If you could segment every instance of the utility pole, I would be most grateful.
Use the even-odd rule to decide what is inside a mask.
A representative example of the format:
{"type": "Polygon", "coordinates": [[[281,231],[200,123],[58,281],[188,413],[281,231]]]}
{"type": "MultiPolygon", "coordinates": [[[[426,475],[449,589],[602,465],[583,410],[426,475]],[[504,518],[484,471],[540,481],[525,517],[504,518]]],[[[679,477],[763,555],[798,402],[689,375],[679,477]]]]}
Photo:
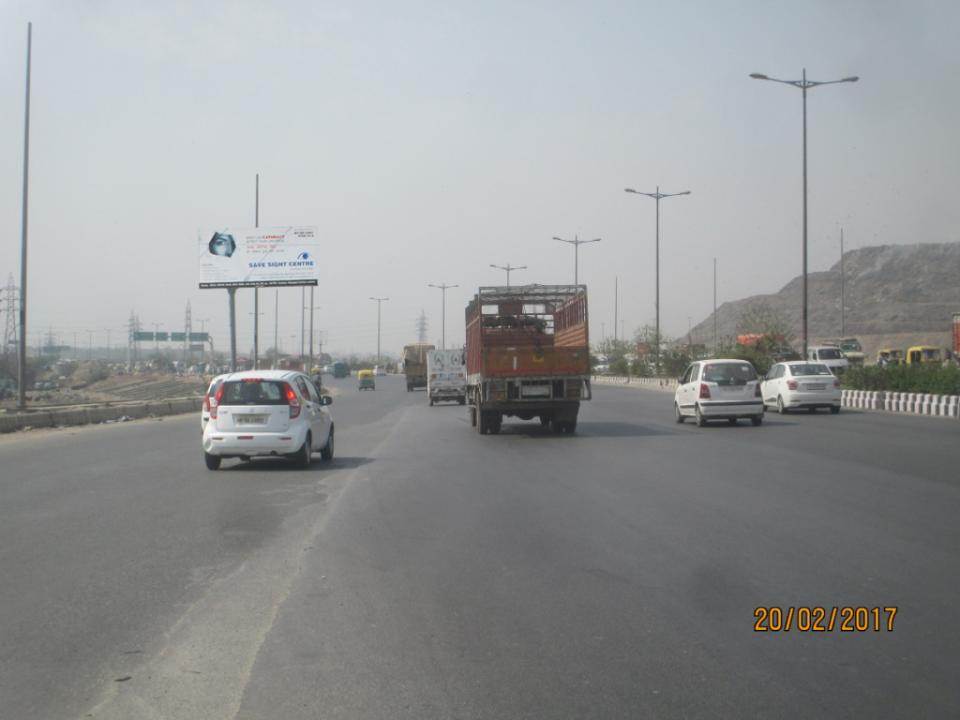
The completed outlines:
{"type": "Polygon", "coordinates": [[[19,308],[19,332],[20,336],[18,362],[18,409],[26,409],[26,370],[27,348],[27,259],[28,237],[28,199],[30,108],[32,36],[32,23],[28,22],[27,44],[25,109],[23,165],[22,214],[20,299],[19,308]]]}
{"type": "Polygon", "coordinates": [[[841,327],[841,339],[845,337],[845,284],[844,261],[844,242],[843,229],[841,226],[840,231],[840,293],[841,327]]]}
{"type": "Polygon", "coordinates": [[[506,271],[506,282],[508,288],[510,285],[510,272],[516,270],[527,269],[527,266],[512,266],[508,263],[502,266],[494,264],[490,264],[490,267],[506,271]]]}
{"type": "Polygon", "coordinates": [[[442,349],[446,350],[445,341],[445,294],[447,289],[459,287],[457,284],[450,285],[446,284],[441,284],[427,284],[430,287],[441,289],[442,293],[442,339],[441,341],[442,349]]]}
{"type": "Polygon", "coordinates": [[[718,351],[718,326],[717,303],[717,258],[713,258],[713,263],[713,338],[714,352],[718,351]]]}
{"type": "Polygon", "coordinates": [[[313,350],[314,346],[314,286],[310,286],[309,291],[309,300],[310,304],[309,319],[309,367],[311,372],[314,364],[313,360],[314,356],[313,350]]]}
{"type": "Polygon", "coordinates": [[[279,288],[275,288],[275,318],[274,351],[274,361],[273,366],[275,370],[279,366],[279,336],[278,332],[279,306],[279,288]]]}
{"type": "Polygon", "coordinates": [[[618,312],[619,297],[618,276],[615,276],[615,282],[614,325],[614,342],[618,341],[617,340],[618,312]]]}
{"type": "Polygon", "coordinates": [[[305,296],[306,294],[304,286],[301,286],[301,322],[300,345],[300,354],[299,359],[302,366],[305,356],[305,343],[306,335],[305,331],[306,313],[306,308],[305,304],[306,300],[305,296]]]}
{"type": "Polygon", "coordinates": [[[655,296],[656,326],[655,331],[656,336],[655,355],[655,371],[658,376],[660,372],[660,348],[661,344],[660,329],[660,219],[659,204],[662,199],[676,196],[689,195],[692,191],[685,191],[677,193],[661,193],[658,185],[654,193],[639,192],[631,188],[626,188],[624,192],[650,197],[656,200],[655,243],[656,247],[655,258],[656,289],[655,296]]]}
{"type": "Polygon", "coordinates": [[[579,285],[578,278],[578,254],[579,246],[583,244],[593,243],[602,241],[600,238],[589,240],[580,240],[576,234],[573,240],[564,239],[554,236],[553,239],[558,241],[573,245],[575,253],[575,280],[574,285],[579,285]]]}
{"type": "MultiPolygon", "coordinates": [[[[258,369],[259,337],[259,287],[254,287],[254,317],[253,358],[252,369],[258,369]]],[[[255,228],[259,228],[259,172],[255,176],[255,228]]]]}
{"type": "Polygon", "coordinates": [[[372,297],[368,298],[377,302],[377,363],[378,365],[382,364],[381,359],[381,305],[383,301],[389,301],[388,297],[372,297]]]}

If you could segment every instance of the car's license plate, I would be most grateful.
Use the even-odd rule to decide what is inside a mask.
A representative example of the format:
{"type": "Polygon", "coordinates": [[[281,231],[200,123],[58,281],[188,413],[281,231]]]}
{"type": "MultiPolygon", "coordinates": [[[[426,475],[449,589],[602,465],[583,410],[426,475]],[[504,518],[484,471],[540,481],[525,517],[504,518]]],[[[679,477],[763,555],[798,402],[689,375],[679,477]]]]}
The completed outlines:
{"type": "Polygon", "coordinates": [[[804,389],[812,391],[817,390],[821,390],[825,389],[825,385],[818,383],[809,383],[804,385],[804,389]]]}
{"type": "Polygon", "coordinates": [[[266,415],[235,415],[235,419],[238,425],[260,425],[265,424],[267,417],[266,415]]]}

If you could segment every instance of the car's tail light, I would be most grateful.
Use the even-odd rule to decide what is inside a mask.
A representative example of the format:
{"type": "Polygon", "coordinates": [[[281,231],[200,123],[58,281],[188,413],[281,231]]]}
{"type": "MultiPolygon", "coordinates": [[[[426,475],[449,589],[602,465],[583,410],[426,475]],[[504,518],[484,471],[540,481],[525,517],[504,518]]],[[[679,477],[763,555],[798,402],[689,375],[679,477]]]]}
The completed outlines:
{"type": "Polygon", "coordinates": [[[760,382],[758,381],[755,386],[755,394],[754,392],[755,397],[762,397],[761,390],[760,382]]]}
{"type": "Polygon", "coordinates": [[[221,383],[215,394],[214,398],[208,400],[207,402],[209,407],[210,419],[216,420],[218,417],[218,407],[222,399],[224,391],[224,385],[221,383]]]}
{"type": "Polygon", "coordinates": [[[787,386],[789,390],[797,390],[798,388],[798,382],[795,380],[788,380],[787,382],[787,386]]]}
{"type": "Polygon", "coordinates": [[[301,405],[294,390],[289,383],[284,383],[284,391],[285,397],[289,406],[289,417],[292,419],[298,417],[301,411],[301,405]]]}
{"type": "Polygon", "coordinates": [[[836,388],[840,388],[841,385],[840,380],[835,378],[833,382],[834,387],[836,388]]]}
{"type": "Polygon", "coordinates": [[[709,386],[705,383],[701,383],[699,393],[699,399],[710,399],[711,397],[709,386]]]}

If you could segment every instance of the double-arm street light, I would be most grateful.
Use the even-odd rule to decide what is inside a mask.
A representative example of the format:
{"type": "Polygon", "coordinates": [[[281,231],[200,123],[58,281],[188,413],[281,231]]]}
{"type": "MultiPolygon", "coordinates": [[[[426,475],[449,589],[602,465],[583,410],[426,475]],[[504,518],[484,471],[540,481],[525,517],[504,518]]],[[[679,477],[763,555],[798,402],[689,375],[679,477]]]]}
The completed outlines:
{"type": "Polygon", "coordinates": [[[658,185],[654,193],[641,192],[631,188],[626,188],[625,192],[649,197],[655,199],[656,203],[655,238],[655,317],[655,371],[658,375],[660,371],[660,254],[660,219],[659,205],[661,199],[670,197],[687,195],[691,194],[691,191],[684,191],[676,193],[661,193],[658,185]]]}
{"type": "Polygon", "coordinates": [[[576,234],[574,240],[565,239],[554,236],[553,240],[558,241],[573,245],[575,252],[575,280],[574,285],[578,285],[578,254],[579,246],[583,244],[593,243],[602,241],[598,238],[589,240],[580,240],[576,234]]]}
{"type": "Polygon", "coordinates": [[[859,81],[859,76],[850,76],[838,80],[824,81],[817,81],[807,80],[805,67],[800,80],[786,80],[775,78],[759,73],[751,73],[750,77],[754,79],[770,81],[788,85],[801,89],[802,93],[803,132],[802,139],[803,195],[802,248],[803,281],[802,286],[802,320],[803,356],[806,360],[808,347],[808,258],[807,225],[807,92],[809,88],[825,85],[859,81]]]}
{"type": "Polygon", "coordinates": [[[509,262],[505,265],[490,264],[490,267],[506,271],[506,283],[509,288],[510,285],[510,272],[516,270],[527,269],[527,266],[511,266],[509,262]]]}
{"type": "Polygon", "coordinates": [[[377,317],[377,365],[381,364],[381,305],[383,301],[389,301],[388,297],[372,297],[368,298],[376,302],[378,306],[377,317]]]}
{"type": "Polygon", "coordinates": [[[442,293],[442,339],[441,341],[442,349],[446,349],[445,342],[445,294],[447,289],[459,287],[457,284],[450,285],[446,284],[441,284],[427,284],[430,287],[441,289],[442,293]]]}

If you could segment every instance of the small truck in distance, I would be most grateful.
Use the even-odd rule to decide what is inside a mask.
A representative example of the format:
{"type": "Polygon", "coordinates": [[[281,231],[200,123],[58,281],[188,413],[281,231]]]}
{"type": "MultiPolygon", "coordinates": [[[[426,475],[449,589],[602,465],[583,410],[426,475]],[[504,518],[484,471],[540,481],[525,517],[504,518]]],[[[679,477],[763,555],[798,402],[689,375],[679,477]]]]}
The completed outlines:
{"type": "Polygon", "coordinates": [[[447,401],[457,402],[461,405],[465,404],[466,391],[463,349],[434,349],[427,352],[427,393],[430,406],[438,402],[447,401]]]}
{"type": "Polygon", "coordinates": [[[427,353],[435,349],[435,345],[424,343],[415,343],[403,347],[402,366],[406,381],[406,387],[408,392],[418,388],[427,388],[427,353]]]}
{"type": "Polygon", "coordinates": [[[528,285],[524,286],[481,287],[466,309],[467,401],[470,407],[471,424],[482,434],[499,434],[504,416],[514,416],[524,420],[536,419],[556,433],[575,433],[580,402],[591,398],[586,286],[581,285],[528,285]]]}

